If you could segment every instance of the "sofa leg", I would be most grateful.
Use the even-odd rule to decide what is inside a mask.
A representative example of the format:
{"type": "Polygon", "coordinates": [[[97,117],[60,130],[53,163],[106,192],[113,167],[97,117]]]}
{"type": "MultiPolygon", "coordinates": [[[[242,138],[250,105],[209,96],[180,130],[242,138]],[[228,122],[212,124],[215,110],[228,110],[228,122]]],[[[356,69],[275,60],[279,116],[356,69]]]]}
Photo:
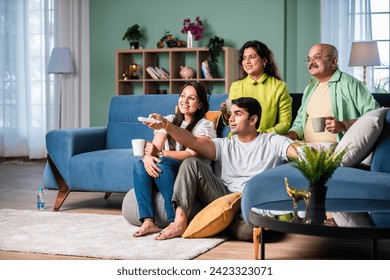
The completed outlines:
{"type": "Polygon", "coordinates": [[[254,252],[254,259],[257,260],[259,259],[259,244],[260,240],[259,240],[261,232],[261,227],[255,227],[253,230],[253,234],[254,252]]]}
{"type": "Polygon", "coordinates": [[[53,210],[54,211],[58,212],[60,208],[67,197],[69,195],[70,191],[69,189],[64,191],[63,190],[59,190],[55,203],[53,210]]]}
{"type": "Polygon", "coordinates": [[[112,193],[113,192],[106,192],[104,198],[104,199],[108,199],[112,193]]]}
{"type": "Polygon", "coordinates": [[[69,188],[65,182],[63,178],[49,155],[47,155],[48,161],[51,169],[54,175],[56,181],[59,187],[59,188],[58,192],[53,211],[58,211],[69,194],[71,190],[69,188]]]}

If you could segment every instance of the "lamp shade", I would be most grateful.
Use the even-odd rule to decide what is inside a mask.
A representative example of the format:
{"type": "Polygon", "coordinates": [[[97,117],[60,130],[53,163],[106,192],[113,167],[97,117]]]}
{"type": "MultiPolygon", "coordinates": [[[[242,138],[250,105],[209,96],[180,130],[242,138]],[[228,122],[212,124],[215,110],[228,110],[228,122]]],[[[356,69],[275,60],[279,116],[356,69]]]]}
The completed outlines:
{"type": "Polygon", "coordinates": [[[349,66],[377,66],[381,65],[378,49],[377,42],[375,41],[367,41],[363,42],[353,42],[352,45],[349,63],[349,66]]]}
{"type": "Polygon", "coordinates": [[[47,72],[50,74],[52,73],[56,74],[69,73],[73,73],[74,71],[74,67],[71,59],[70,52],[69,48],[58,47],[54,48],[53,48],[52,52],[48,66],[47,72]]]}

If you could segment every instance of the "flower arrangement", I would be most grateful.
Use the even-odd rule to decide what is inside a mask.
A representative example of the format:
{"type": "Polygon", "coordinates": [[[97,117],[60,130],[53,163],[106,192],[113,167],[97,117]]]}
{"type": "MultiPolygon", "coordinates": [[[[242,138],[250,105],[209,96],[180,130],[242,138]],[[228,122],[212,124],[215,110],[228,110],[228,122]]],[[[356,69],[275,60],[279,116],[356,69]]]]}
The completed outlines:
{"type": "Polygon", "coordinates": [[[194,40],[197,41],[202,37],[202,33],[204,32],[204,26],[202,22],[199,17],[196,17],[195,22],[190,22],[192,21],[188,18],[183,20],[183,27],[181,31],[181,33],[186,34],[189,30],[194,36],[194,40]]]}

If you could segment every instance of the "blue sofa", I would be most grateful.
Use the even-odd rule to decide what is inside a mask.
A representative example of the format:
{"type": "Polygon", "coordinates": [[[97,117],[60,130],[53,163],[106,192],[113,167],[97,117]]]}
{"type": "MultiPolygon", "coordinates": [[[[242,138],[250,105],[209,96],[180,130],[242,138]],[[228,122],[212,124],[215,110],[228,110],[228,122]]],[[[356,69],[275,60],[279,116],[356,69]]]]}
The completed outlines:
{"type": "MultiPolygon", "coordinates": [[[[328,189],[327,194],[327,198],[350,199],[370,199],[377,200],[379,204],[374,207],[382,207],[379,201],[386,202],[390,205],[390,161],[388,157],[390,154],[390,110],[387,114],[382,132],[374,147],[370,166],[340,167],[336,170],[332,177],[327,184],[328,189]]],[[[265,171],[255,176],[249,180],[243,192],[241,204],[244,219],[249,222],[249,214],[252,209],[263,203],[282,201],[292,201],[286,192],[284,181],[284,177],[288,178],[290,184],[299,189],[305,189],[308,185],[307,181],[300,172],[289,164],[285,164],[265,171]]],[[[382,107],[390,107],[390,94],[374,94],[374,97],[382,107]]],[[[377,225],[384,223],[390,224],[389,215],[376,214],[372,216],[373,222],[377,225]]],[[[364,205],[357,205],[352,203],[349,205],[344,205],[344,209],[339,209],[340,212],[354,212],[364,209],[364,205]]],[[[389,207],[387,207],[384,212],[388,212],[389,207]]]]}
{"type": "MultiPolygon", "coordinates": [[[[177,103],[178,97],[175,93],[170,95],[139,95],[113,96],[111,100],[107,126],[101,127],[53,130],[47,133],[46,140],[48,155],[48,162],[45,168],[43,178],[43,184],[46,189],[58,189],[58,196],[53,210],[58,211],[68,195],[72,191],[80,191],[101,192],[106,193],[105,198],[114,192],[125,193],[133,188],[133,165],[140,158],[133,156],[131,145],[131,139],[140,138],[153,139],[153,131],[136,120],[138,116],[146,116],[153,112],[158,112],[164,115],[172,113],[177,103]]],[[[259,174],[251,179],[243,192],[242,203],[242,210],[244,218],[248,222],[248,215],[251,208],[264,201],[282,200],[289,199],[284,189],[283,178],[288,177],[292,185],[298,187],[305,186],[306,182],[299,172],[286,164],[259,174]]],[[[386,172],[375,172],[352,168],[343,168],[338,169],[329,183],[328,195],[336,197],[345,196],[365,197],[369,196],[385,197],[390,200],[390,170],[386,172]],[[373,187],[376,191],[372,192],[373,187]]],[[[388,115],[386,124],[373,157],[385,161],[390,148],[390,115],[388,115]]],[[[210,110],[218,111],[221,103],[227,98],[227,94],[214,94],[209,97],[210,110]]],[[[382,106],[390,107],[390,94],[376,94],[375,97],[382,106]]],[[[301,102],[302,94],[291,94],[293,98],[293,116],[295,116],[301,102]]],[[[217,130],[218,137],[223,137],[228,134],[229,128],[220,123],[217,130]]]]}
{"type": "MultiPolygon", "coordinates": [[[[109,197],[111,193],[125,193],[133,188],[133,165],[141,158],[133,156],[131,144],[131,139],[141,138],[151,140],[153,139],[153,131],[137,120],[138,116],[147,116],[151,113],[157,112],[163,115],[172,114],[178,101],[178,94],[163,95],[161,94],[149,95],[127,95],[113,96],[111,100],[107,126],[101,127],[66,129],[57,129],[48,132],[46,136],[46,144],[48,155],[48,159],[43,176],[43,186],[47,189],[58,189],[58,195],[53,209],[57,212],[71,191],[100,192],[106,193],[105,198],[109,197]]],[[[227,98],[227,94],[216,94],[209,97],[210,110],[218,110],[221,103],[227,98]]],[[[218,136],[226,136],[230,129],[222,124],[218,126],[218,136]]]]}

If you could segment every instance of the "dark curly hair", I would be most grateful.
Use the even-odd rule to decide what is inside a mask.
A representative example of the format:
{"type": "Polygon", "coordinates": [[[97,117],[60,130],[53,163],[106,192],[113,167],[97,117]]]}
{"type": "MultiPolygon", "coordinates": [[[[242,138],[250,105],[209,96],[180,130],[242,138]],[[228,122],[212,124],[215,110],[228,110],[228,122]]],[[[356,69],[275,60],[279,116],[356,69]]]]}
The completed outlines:
{"type": "Polygon", "coordinates": [[[248,75],[244,70],[242,66],[243,57],[244,53],[244,49],[251,48],[255,49],[257,54],[262,58],[267,60],[267,63],[264,69],[264,72],[271,76],[272,76],[279,80],[283,81],[283,80],[280,74],[274,58],[273,52],[267,47],[267,45],[261,42],[256,40],[246,42],[239,51],[238,63],[240,68],[240,73],[241,79],[243,79],[248,75]]]}

